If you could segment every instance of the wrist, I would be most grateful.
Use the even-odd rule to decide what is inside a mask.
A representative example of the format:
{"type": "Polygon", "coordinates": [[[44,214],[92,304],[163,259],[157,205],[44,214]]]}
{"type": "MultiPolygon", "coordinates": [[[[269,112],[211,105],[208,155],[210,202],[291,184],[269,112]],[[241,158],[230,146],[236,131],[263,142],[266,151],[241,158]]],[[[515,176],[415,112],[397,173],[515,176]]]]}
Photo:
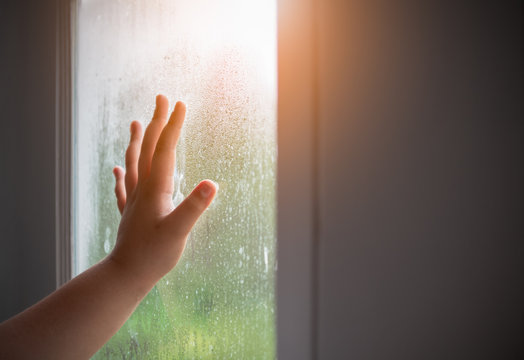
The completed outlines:
{"type": "Polygon", "coordinates": [[[104,266],[113,274],[117,277],[121,284],[135,296],[140,300],[148,294],[156,283],[155,279],[150,279],[137,269],[125,263],[112,254],[111,254],[103,260],[104,266]]]}

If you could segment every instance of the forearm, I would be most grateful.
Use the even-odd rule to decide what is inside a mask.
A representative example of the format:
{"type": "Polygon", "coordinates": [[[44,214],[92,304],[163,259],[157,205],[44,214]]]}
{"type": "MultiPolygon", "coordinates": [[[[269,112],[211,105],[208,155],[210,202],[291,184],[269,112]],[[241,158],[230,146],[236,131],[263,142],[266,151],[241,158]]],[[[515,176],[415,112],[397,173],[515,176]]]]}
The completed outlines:
{"type": "Polygon", "coordinates": [[[88,359],[120,328],[155,283],[139,281],[113,261],[106,259],[78,276],[49,296],[17,316],[0,324],[0,358],[32,358],[36,353],[40,359],[88,359]]]}

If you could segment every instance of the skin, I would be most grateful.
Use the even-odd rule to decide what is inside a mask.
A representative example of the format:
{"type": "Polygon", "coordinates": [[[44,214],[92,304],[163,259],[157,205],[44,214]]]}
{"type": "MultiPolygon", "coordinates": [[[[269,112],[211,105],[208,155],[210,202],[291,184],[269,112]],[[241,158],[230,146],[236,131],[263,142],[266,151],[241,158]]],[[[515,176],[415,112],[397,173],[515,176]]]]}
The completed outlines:
{"type": "Polygon", "coordinates": [[[88,359],[116,333],[155,284],[159,280],[176,265],[184,250],[188,234],[200,216],[211,203],[217,191],[216,185],[210,180],[203,180],[176,209],[172,200],[174,188],[173,181],[175,161],[175,149],[185,116],[186,106],[178,101],[168,121],[169,102],[165,96],[158,94],[153,118],[144,133],[139,122],[132,122],[130,143],[126,152],[125,169],[116,166],[113,171],[116,181],[115,191],[118,207],[122,215],[114,250],[108,257],[73,279],[40,302],[12,318],[0,324],[0,359],[7,359],[70,359],[88,359]]]}

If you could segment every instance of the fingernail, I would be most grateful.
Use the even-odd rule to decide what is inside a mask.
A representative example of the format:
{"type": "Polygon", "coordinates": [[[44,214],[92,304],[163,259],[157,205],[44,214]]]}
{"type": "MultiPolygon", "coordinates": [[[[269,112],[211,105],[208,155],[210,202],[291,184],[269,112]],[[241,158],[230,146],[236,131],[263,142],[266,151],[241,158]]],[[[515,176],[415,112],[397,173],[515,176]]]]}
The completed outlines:
{"type": "Polygon", "coordinates": [[[211,186],[207,183],[206,183],[201,187],[200,192],[203,197],[208,198],[210,195],[212,190],[211,186]]]}
{"type": "MultiPolygon", "coordinates": [[[[213,190],[213,186],[208,183],[210,182],[205,182],[207,183],[204,183],[200,190],[201,193],[203,197],[208,198],[211,194],[213,190]]],[[[209,181],[213,183],[214,187],[214,188],[218,190],[218,184],[212,181],[209,181]]]]}

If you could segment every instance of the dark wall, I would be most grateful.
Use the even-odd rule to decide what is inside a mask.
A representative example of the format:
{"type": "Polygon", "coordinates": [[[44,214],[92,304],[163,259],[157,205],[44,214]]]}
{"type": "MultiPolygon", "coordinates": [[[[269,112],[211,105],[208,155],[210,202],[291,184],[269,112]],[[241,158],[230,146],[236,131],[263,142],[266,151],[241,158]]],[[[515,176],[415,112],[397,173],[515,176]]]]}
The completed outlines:
{"type": "Polygon", "coordinates": [[[522,25],[522,1],[368,1],[318,0],[319,188],[320,214],[318,300],[318,359],[524,359],[524,157],[522,25]]]}
{"type": "Polygon", "coordinates": [[[0,322],[36,302],[55,288],[55,209],[54,205],[55,149],[54,141],[55,131],[55,6],[53,1],[23,1],[5,0],[0,2],[0,107],[1,111],[0,146],[0,294],[0,322]]]}

